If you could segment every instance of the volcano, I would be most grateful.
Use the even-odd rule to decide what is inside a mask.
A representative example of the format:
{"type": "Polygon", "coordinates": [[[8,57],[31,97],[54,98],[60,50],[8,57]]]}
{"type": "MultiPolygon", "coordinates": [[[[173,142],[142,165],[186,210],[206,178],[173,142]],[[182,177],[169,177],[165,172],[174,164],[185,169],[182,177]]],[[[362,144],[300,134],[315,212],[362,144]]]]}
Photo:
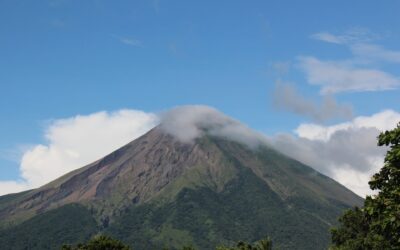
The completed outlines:
{"type": "Polygon", "coordinates": [[[195,130],[187,131],[179,125],[179,117],[170,116],[165,121],[142,136],[99,160],[65,175],[37,189],[0,197],[0,245],[10,249],[59,249],[62,244],[71,244],[84,241],[99,233],[105,233],[121,240],[137,249],[161,249],[166,246],[176,250],[185,245],[192,245],[200,249],[211,249],[220,244],[232,244],[238,240],[255,241],[268,235],[279,249],[326,249],[330,241],[329,228],[333,226],[344,209],[362,204],[363,200],[345,187],[305,165],[279,152],[259,138],[255,132],[248,141],[226,131],[236,131],[244,126],[233,120],[221,119],[217,121],[203,117],[195,130]]]}

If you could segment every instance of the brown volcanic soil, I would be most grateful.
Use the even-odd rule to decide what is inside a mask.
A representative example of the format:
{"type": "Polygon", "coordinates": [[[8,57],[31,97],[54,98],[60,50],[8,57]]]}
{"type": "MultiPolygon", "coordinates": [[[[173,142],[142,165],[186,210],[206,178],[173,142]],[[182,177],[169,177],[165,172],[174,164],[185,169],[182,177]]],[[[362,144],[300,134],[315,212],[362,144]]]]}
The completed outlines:
{"type": "Polygon", "coordinates": [[[203,149],[196,143],[189,144],[180,142],[172,136],[163,132],[160,128],[156,127],[143,136],[137,139],[99,160],[82,168],[72,172],[38,189],[26,193],[6,206],[0,207],[0,218],[15,219],[25,219],[42,212],[70,203],[77,202],[86,203],[92,201],[105,201],[116,208],[121,207],[127,204],[145,202],[161,192],[164,187],[183,174],[186,169],[197,165],[208,166],[212,172],[218,172],[219,155],[211,150],[203,149]]]}

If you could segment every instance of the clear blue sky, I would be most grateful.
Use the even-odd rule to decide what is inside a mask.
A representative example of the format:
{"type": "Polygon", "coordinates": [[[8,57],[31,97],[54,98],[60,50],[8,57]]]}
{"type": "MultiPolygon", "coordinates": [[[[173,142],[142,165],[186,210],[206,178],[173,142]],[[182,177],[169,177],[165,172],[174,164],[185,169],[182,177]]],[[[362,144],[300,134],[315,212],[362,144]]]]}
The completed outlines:
{"type": "MultiPolygon", "coordinates": [[[[312,122],[309,117],[277,109],[273,104],[273,95],[278,77],[296,88],[299,94],[313,102],[321,102],[321,86],[310,84],[307,73],[299,67],[301,56],[311,56],[323,61],[337,62],[342,65],[346,59],[355,60],[349,48],[356,43],[373,45],[385,50],[380,54],[382,59],[350,66],[379,70],[397,79],[400,75],[396,51],[400,49],[400,2],[395,0],[379,1],[354,0],[350,1],[178,1],[156,0],[152,1],[60,0],[35,1],[29,0],[0,0],[0,179],[12,179],[18,176],[18,163],[12,159],[12,152],[21,145],[43,143],[43,128],[48,120],[68,117],[105,110],[109,111],[128,108],[154,112],[185,104],[204,104],[212,106],[267,134],[294,130],[301,122],[312,122]],[[328,33],[344,39],[338,42],[323,42],[324,38],[315,39],[315,34],[328,33]],[[279,63],[287,66],[284,73],[279,73],[274,66],[279,63]]],[[[339,91],[332,94],[338,103],[346,103],[352,106],[354,116],[370,115],[385,109],[400,110],[400,91],[392,86],[394,90],[374,91],[339,91]]],[[[344,120],[335,118],[323,122],[329,124],[344,120]]]]}

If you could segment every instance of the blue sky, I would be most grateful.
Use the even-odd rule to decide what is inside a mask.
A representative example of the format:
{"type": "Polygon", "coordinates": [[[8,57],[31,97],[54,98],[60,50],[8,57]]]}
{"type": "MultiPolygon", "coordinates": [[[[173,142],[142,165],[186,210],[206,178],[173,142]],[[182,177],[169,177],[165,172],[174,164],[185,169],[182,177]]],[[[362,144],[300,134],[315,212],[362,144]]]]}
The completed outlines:
{"type": "Polygon", "coordinates": [[[51,121],[103,111],[134,109],[149,112],[157,112],[184,104],[202,104],[212,106],[260,131],[272,136],[281,132],[292,133],[300,124],[315,123],[325,127],[348,121],[360,116],[369,116],[388,109],[400,111],[399,91],[400,33],[399,1],[172,1],[160,0],[138,1],[116,1],[94,0],[83,1],[63,0],[33,1],[23,0],[1,0],[0,5],[0,115],[2,119],[0,126],[0,181],[20,179],[20,156],[31,145],[47,143],[43,133],[51,121]],[[325,110],[317,105],[329,99],[333,104],[325,110]],[[365,78],[377,77],[375,82],[361,82],[365,78]],[[285,101],[276,103],[277,96],[285,101]],[[347,79],[356,74],[358,79],[347,79]]]}

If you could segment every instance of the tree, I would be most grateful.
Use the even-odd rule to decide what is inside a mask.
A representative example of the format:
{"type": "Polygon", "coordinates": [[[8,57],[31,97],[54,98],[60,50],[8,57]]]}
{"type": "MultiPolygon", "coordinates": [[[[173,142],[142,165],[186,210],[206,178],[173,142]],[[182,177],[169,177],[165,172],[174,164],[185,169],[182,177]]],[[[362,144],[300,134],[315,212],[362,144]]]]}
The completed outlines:
{"type": "Polygon", "coordinates": [[[250,244],[242,241],[238,242],[236,246],[235,247],[231,247],[221,246],[216,248],[216,250],[272,250],[272,242],[269,237],[266,237],[266,238],[259,241],[253,244],[250,244]]]}
{"type": "MultiPolygon", "coordinates": [[[[75,246],[66,245],[62,246],[61,250],[131,250],[130,247],[117,240],[107,236],[101,235],[93,237],[90,241],[85,244],[81,243],[75,246]]],[[[272,250],[272,241],[268,237],[259,241],[254,244],[250,244],[240,241],[234,248],[224,246],[218,247],[217,246],[216,250],[272,250]]],[[[189,246],[185,246],[180,250],[196,250],[196,248],[189,246]]],[[[168,250],[168,248],[164,246],[163,250],[168,250]]]]}
{"type": "Polygon", "coordinates": [[[340,227],[332,229],[332,240],[333,244],[332,249],[348,250],[369,249],[373,250],[384,249],[400,249],[400,122],[395,129],[381,133],[378,137],[378,146],[388,146],[389,149],[386,155],[384,165],[379,172],[374,175],[369,183],[371,190],[378,190],[378,194],[373,196],[367,196],[362,209],[356,208],[345,212],[343,216],[339,219],[340,227]]]}
{"type": "Polygon", "coordinates": [[[131,250],[130,246],[125,245],[121,242],[108,236],[103,235],[100,235],[93,237],[90,241],[85,244],[79,244],[75,246],[70,246],[66,245],[62,246],[61,250],[131,250]]]}

